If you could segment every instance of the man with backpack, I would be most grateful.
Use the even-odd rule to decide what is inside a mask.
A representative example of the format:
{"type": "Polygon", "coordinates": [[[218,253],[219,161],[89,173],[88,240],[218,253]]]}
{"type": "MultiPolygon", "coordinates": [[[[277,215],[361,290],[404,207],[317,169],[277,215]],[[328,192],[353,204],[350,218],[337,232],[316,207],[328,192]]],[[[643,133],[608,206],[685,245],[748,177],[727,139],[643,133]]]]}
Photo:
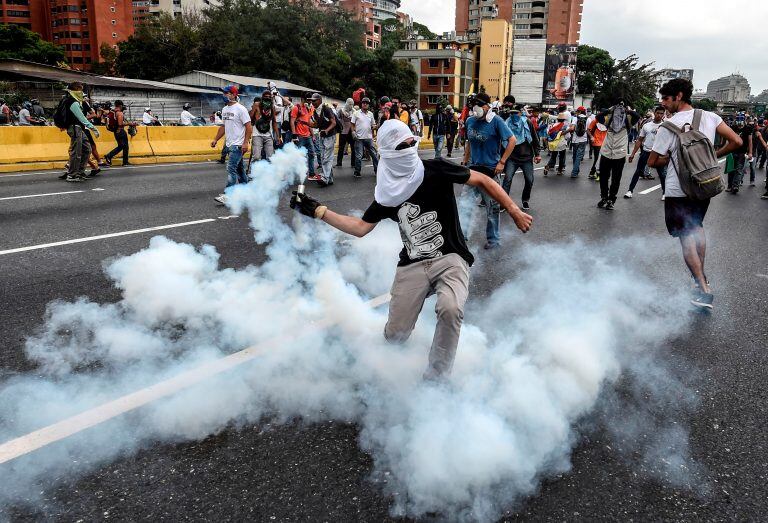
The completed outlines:
{"type": "Polygon", "coordinates": [[[314,123],[310,125],[319,130],[320,158],[322,173],[308,179],[315,181],[322,187],[326,187],[333,184],[333,154],[336,141],[336,134],[341,127],[339,122],[337,113],[328,105],[323,103],[322,96],[318,93],[313,93],[310,98],[312,105],[315,109],[314,118],[314,123]]]}
{"type": "Polygon", "coordinates": [[[124,119],[124,103],[120,100],[116,100],[114,104],[114,109],[107,114],[107,130],[113,132],[117,145],[114,149],[105,155],[104,160],[107,166],[112,166],[112,159],[122,151],[122,166],[130,165],[129,160],[129,146],[128,135],[125,128],[133,125],[124,119]]]}
{"type": "Polygon", "coordinates": [[[665,190],[665,222],[670,235],[679,238],[684,260],[693,278],[695,285],[692,304],[697,307],[709,310],[713,308],[713,295],[704,267],[706,248],[706,238],[703,223],[711,197],[723,190],[722,167],[716,160],[741,147],[742,139],[715,113],[694,109],[690,103],[694,85],[687,79],[673,79],[663,85],[659,91],[662,96],[662,105],[671,115],[659,128],[648,161],[649,166],[655,168],[667,167],[665,190]],[[724,145],[715,152],[714,145],[717,134],[726,141],[724,145]]]}
{"type": "Polygon", "coordinates": [[[276,146],[280,144],[281,136],[277,121],[275,110],[273,106],[273,93],[269,90],[264,90],[260,99],[255,99],[249,112],[253,130],[251,160],[260,161],[264,152],[264,158],[269,159],[274,153],[276,146]]]}
{"type": "Polygon", "coordinates": [[[572,178],[578,178],[580,171],[580,166],[585,154],[589,139],[587,131],[587,117],[585,107],[581,106],[577,108],[576,115],[571,118],[569,131],[571,135],[572,154],[573,164],[571,175],[572,178]]]}
{"type": "Polygon", "coordinates": [[[547,176],[550,170],[554,168],[556,163],[558,164],[557,175],[560,176],[564,174],[566,158],[567,143],[569,136],[568,131],[571,119],[570,113],[566,112],[562,112],[557,115],[557,121],[549,126],[547,131],[548,137],[548,148],[550,152],[550,156],[548,161],[544,168],[543,176],[547,176]]]}
{"type": "Polygon", "coordinates": [[[66,182],[81,182],[86,180],[85,168],[91,153],[91,145],[84,130],[91,130],[98,138],[99,132],[93,124],[87,120],[83,112],[82,103],[84,99],[83,84],[79,82],[74,82],[69,84],[65,95],[59,103],[54,114],[54,124],[61,129],[65,129],[70,138],[68,170],[67,171],[66,182]]]}

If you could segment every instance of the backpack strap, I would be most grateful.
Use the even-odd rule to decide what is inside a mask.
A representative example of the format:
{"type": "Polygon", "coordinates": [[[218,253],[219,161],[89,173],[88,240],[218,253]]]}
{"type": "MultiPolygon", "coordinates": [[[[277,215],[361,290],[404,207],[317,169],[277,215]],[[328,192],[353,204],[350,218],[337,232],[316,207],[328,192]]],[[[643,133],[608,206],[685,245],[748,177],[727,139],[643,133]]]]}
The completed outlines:
{"type": "Polygon", "coordinates": [[[694,109],[694,114],[691,126],[692,130],[699,131],[702,118],[703,114],[703,110],[701,109],[694,109]]]}
{"type": "Polygon", "coordinates": [[[675,134],[675,135],[679,137],[683,134],[683,130],[675,125],[668,121],[664,121],[661,125],[660,127],[668,130],[675,134]]]}

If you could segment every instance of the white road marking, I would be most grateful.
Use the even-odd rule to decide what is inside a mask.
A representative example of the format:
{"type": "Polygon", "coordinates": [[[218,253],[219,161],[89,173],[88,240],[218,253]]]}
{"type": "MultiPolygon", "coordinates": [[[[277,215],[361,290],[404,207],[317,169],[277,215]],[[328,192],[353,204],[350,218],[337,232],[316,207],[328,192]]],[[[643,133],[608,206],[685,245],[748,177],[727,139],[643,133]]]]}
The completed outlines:
{"type": "MultiPolygon", "coordinates": [[[[167,380],[118,398],[48,426],[6,442],[0,445],[0,464],[7,462],[131,411],[200,383],[212,377],[255,359],[268,349],[277,348],[289,341],[327,327],[333,326],[336,322],[329,319],[323,319],[301,330],[301,334],[296,333],[292,336],[271,339],[208,363],[199,366],[167,380]]],[[[375,308],[388,302],[392,298],[388,293],[366,302],[366,306],[375,308]]]]}
{"type": "MultiPolygon", "coordinates": [[[[211,165],[217,163],[214,159],[211,161],[173,163],[145,164],[137,165],[106,167],[102,166],[102,174],[111,171],[127,169],[150,168],[154,168],[176,166],[184,166],[211,165]]],[[[64,168],[44,171],[32,172],[13,174],[6,174],[0,173],[0,180],[4,178],[29,176],[45,174],[53,174],[57,172],[63,172],[64,168]]]]}
{"type": "Polygon", "coordinates": [[[216,221],[216,218],[209,218],[200,220],[152,227],[100,235],[48,243],[17,248],[0,251],[0,255],[3,255],[48,248],[72,244],[130,235],[188,226],[212,222],[216,221]]]}
{"type": "Polygon", "coordinates": [[[648,194],[661,188],[661,185],[659,184],[654,186],[640,192],[638,193],[642,195],[648,194]]]}
{"type": "Polygon", "coordinates": [[[86,190],[78,190],[76,191],[67,191],[63,192],[47,193],[27,195],[7,197],[0,198],[0,201],[8,200],[21,199],[50,196],[61,195],[66,195],[71,194],[82,193],[86,190]]]}
{"type": "Polygon", "coordinates": [[[762,274],[759,273],[755,275],[761,278],[768,279],[768,275],[766,274],[762,274]]]}

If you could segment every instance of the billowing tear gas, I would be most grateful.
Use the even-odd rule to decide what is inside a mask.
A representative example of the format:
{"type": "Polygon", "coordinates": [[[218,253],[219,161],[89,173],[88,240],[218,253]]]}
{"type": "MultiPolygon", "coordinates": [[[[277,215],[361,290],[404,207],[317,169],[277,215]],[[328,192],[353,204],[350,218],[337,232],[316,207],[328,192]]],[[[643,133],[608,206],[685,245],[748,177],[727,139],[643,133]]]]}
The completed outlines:
{"type": "MultiPolygon", "coordinates": [[[[110,262],[105,270],[123,295],[117,303],[99,304],[87,299],[50,303],[41,329],[26,341],[27,356],[38,365],[34,374],[8,377],[0,389],[0,440],[5,441],[249,346],[263,347],[256,361],[0,466],[0,506],[32,502],[41,482],[79,474],[147,445],[199,439],[229,428],[255,424],[267,416],[278,422],[291,419],[354,421],[360,426],[360,445],[374,457],[374,475],[388,473],[393,515],[442,514],[446,519],[490,521],[536,490],[541,478],[570,470],[570,451],[578,441],[577,423],[589,416],[622,377],[630,373],[645,391],[669,391],[669,383],[676,383],[675,394],[690,392],[666,371],[658,348],[686,328],[681,296],[648,280],[627,261],[641,248],[631,241],[602,244],[600,250],[579,240],[543,245],[524,244],[508,261],[510,278],[487,299],[470,299],[453,375],[445,384],[428,384],[421,380],[434,327],[434,316],[427,306],[410,340],[401,346],[386,344],[382,335],[387,307],[372,310],[365,300],[389,290],[401,244],[394,224],[382,224],[367,238],[350,240],[321,224],[296,215],[286,224],[277,211],[286,202],[286,189],[303,175],[305,156],[291,145],[253,167],[254,183],[236,187],[231,193],[232,211],[247,212],[257,241],[266,245],[267,262],[237,270],[218,267],[218,253],[211,246],[194,247],[157,236],[144,251],[110,262]],[[622,253],[623,263],[612,263],[611,253],[622,253]]],[[[648,449],[648,459],[665,460],[682,477],[691,469],[686,432],[676,424],[674,449],[660,444],[648,449]]],[[[634,411],[601,409],[623,437],[630,433],[634,411]]],[[[646,264],[654,255],[645,244],[642,253],[646,264]]]]}

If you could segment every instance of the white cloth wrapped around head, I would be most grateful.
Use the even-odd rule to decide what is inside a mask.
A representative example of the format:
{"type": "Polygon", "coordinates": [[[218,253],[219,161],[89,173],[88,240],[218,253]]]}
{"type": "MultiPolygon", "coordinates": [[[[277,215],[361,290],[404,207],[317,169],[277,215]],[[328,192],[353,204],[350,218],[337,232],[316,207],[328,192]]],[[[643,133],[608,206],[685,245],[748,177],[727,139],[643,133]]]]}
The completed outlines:
{"type": "Polygon", "coordinates": [[[423,181],[424,175],[424,166],[418,154],[418,143],[414,146],[399,150],[395,148],[407,140],[412,139],[418,142],[419,138],[414,136],[408,126],[400,120],[391,119],[385,121],[380,128],[378,134],[378,145],[380,156],[377,172],[377,182],[374,195],[376,202],[384,206],[393,207],[401,204],[414,194],[423,181]]]}

